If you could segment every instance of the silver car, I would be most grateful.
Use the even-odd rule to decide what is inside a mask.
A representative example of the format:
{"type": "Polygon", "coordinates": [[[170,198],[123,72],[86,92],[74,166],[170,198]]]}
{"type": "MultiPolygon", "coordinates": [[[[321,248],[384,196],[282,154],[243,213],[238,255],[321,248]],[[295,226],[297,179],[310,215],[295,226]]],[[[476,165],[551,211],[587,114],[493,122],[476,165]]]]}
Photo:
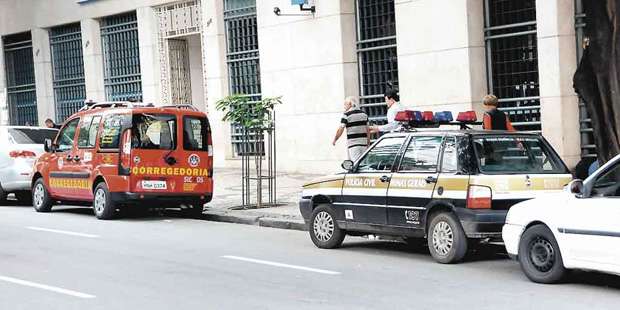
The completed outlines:
{"type": "Polygon", "coordinates": [[[37,157],[44,153],[44,143],[45,139],[54,139],[58,131],[57,129],[19,126],[0,126],[0,202],[4,202],[9,193],[14,193],[19,202],[26,204],[30,203],[31,199],[30,188],[31,190],[31,175],[33,168],[33,164],[37,157]]]}

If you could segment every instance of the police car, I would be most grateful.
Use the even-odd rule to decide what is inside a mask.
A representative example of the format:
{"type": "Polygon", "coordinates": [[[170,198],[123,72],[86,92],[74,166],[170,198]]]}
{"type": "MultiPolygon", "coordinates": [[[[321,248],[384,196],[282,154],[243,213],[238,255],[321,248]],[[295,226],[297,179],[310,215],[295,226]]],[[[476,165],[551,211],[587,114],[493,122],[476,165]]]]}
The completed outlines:
{"type": "Polygon", "coordinates": [[[157,106],[130,102],[103,102],[90,104],[67,119],[54,140],[45,139],[45,153],[38,158],[34,164],[31,183],[34,209],[38,212],[49,212],[57,202],[91,204],[98,219],[111,219],[115,217],[117,209],[127,206],[155,207],[159,208],[180,207],[189,215],[198,216],[202,213],[204,204],[211,201],[213,190],[213,160],[211,132],[207,115],[190,105],[157,106]]]}
{"type": "Polygon", "coordinates": [[[357,162],[346,161],[341,165],[346,172],[319,178],[304,185],[300,202],[300,211],[309,227],[311,240],[318,248],[334,248],[340,246],[346,235],[363,235],[372,234],[401,236],[414,242],[426,239],[431,254],[439,263],[454,263],[462,260],[468,249],[468,245],[475,242],[501,240],[501,232],[508,209],[515,203],[532,198],[540,193],[560,191],[572,178],[570,172],[554,150],[540,134],[515,132],[474,130],[469,127],[477,124],[475,111],[461,112],[454,123],[450,112],[438,112],[402,111],[395,117],[405,125],[401,131],[387,134],[378,139],[357,162]]]}

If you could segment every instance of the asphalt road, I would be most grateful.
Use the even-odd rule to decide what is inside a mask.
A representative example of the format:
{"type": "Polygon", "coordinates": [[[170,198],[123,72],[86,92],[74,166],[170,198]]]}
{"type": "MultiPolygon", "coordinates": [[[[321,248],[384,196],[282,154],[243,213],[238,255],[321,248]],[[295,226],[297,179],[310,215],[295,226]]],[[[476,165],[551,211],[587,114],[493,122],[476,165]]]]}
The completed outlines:
{"type": "Polygon", "coordinates": [[[467,262],[457,265],[442,265],[435,263],[424,249],[413,250],[401,243],[348,237],[342,249],[321,251],[312,244],[307,233],[301,232],[179,218],[175,212],[141,214],[116,221],[98,221],[90,210],[71,207],[58,208],[50,214],[35,213],[30,207],[0,206],[0,309],[308,309],[616,309],[620,303],[620,277],[591,273],[577,273],[571,278],[572,283],[559,285],[539,285],[529,282],[522,274],[517,264],[489,249],[472,255],[467,262]]]}

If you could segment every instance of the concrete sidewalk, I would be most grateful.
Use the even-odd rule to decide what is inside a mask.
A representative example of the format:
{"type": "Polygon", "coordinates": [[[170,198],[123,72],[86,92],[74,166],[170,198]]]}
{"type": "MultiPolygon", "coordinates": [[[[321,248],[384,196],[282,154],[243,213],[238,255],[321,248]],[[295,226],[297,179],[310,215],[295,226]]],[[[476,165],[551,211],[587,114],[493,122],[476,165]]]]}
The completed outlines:
{"type": "MultiPolygon", "coordinates": [[[[278,173],[276,185],[276,200],[277,206],[257,209],[241,209],[241,169],[224,168],[216,169],[214,171],[214,196],[212,201],[205,206],[205,215],[208,220],[237,223],[287,229],[306,230],[306,226],[299,211],[298,202],[303,184],[318,176],[309,174],[278,173]]],[[[252,192],[252,202],[255,202],[255,188],[252,192]]],[[[264,189],[268,183],[264,182],[264,189]]],[[[255,187],[255,181],[251,186],[255,187]]],[[[268,201],[265,197],[262,201],[268,201]]]]}

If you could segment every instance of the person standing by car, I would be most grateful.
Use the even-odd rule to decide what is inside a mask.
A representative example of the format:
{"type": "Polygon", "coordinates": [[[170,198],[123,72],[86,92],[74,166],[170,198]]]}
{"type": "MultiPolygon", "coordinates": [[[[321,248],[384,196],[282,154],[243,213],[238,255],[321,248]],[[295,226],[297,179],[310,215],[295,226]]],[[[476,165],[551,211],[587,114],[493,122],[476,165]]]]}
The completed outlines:
{"type": "Polygon", "coordinates": [[[58,129],[60,129],[61,126],[60,125],[56,125],[52,119],[49,118],[45,120],[45,124],[47,128],[58,129]]]}
{"type": "Polygon", "coordinates": [[[399,101],[399,95],[397,89],[390,88],[384,95],[385,101],[387,105],[388,109],[386,117],[387,117],[387,124],[379,126],[370,126],[370,133],[387,132],[396,131],[400,129],[401,125],[395,121],[396,114],[401,111],[405,110],[399,101]]]}
{"type": "Polygon", "coordinates": [[[490,130],[500,130],[515,131],[515,130],[506,114],[498,109],[498,98],[491,94],[484,96],[483,100],[483,104],[486,110],[483,117],[483,129],[490,130]]]}
{"type": "Polygon", "coordinates": [[[341,123],[332,142],[334,146],[346,128],[347,139],[348,155],[350,160],[355,161],[361,156],[368,146],[370,142],[370,135],[368,127],[368,116],[359,107],[359,103],[355,97],[350,96],[344,99],[344,109],[345,111],[341,119],[341,123]]]}

